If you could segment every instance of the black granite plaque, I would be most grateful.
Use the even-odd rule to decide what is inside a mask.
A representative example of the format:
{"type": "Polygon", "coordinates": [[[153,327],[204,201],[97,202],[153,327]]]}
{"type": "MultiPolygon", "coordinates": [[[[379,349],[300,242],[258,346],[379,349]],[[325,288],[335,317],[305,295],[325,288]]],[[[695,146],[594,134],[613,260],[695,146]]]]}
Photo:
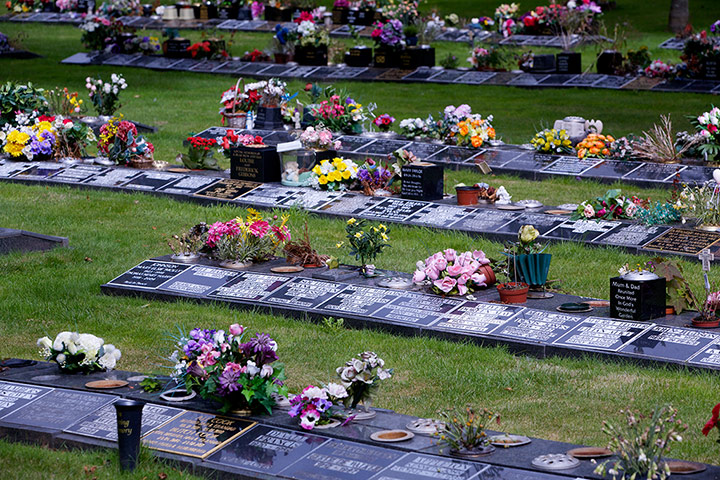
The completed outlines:
{"type": "Polygon", "coordinates": [[[625,179],[630,179],[652,181],[670,181],[674,175],[684,170],[685,166],[672,164],[664,164],[646,163],[622,177],[625,179]]]}
{"type": "Polygon", "coordinates": [[[425,160],[432,156],[437,154],[448,147],[445,145],[432,143],[422,142],[413,142],[404,148],[417,156],[419,160],[425,160]]]}
{"type": "Polygon", "coordinates": [[[528,151],[518,153],[520,154],[502,165],[502,168],[512,170],[524,172],[535,172],[545,165],[542,159],[542,156],[536,158],[536,154],[528,151]]]}
{"type": "Polygon", "coordinates": [[[652,90],[659,91],[679,91],[684,89],[688,87],[693,81],[692,79],[674,78],[676,79],[669,79],[653,87],[652,90]]]}
{"type": "Polygon", "coordinates": [[[257,425],[211,456],[206,460],[210,464],[217,464],[257,472],[277,475],[284,469],[302,458],[327,441],[327,439],[313,434],[288,430],[262,425],[257,425]]]}
{"type": "Polygon", "coordinates": [[[355,216],[375,204],[383,200],[378,197],[367,197],[369,196],[346,193],[324,206],[321,210],[326,212],[340,215],[355,216]]]}
{"type": "Polygon", "coordinates": [[[188,269],[191,265],[184,265],[173,263],[148,260],[136,266],[109,282],[108,285],[116,285],[148,290],[154,290],[162,284],[188,269]]]}
{"type": "Polygon", "coordinates": [[[344,285],[336,283],[300,277],[302,278],[294,278],[277,289],[262,300],[262,302],[299,308],[304,310],[317,308],[322,303],[329,299],[343,290],[344,285]]]}
{"type": "Polygon", "coordinates": [[[307,77],[313,74],[318,67],[314,66],[299,66],[292,70],[292,74],[294,78],[302,78],[307,77]]]}
{"type": "Polygon", "coordinates": [[[364,147],[359,148],[355,151],[362,153],[372,153],[382,155],[390,154],[408,145],[411,142],[404,140],[378,139],[374,142],[364,147]]]}
{"type": "Polygon", "coordinates": [[[711,168],[692,165],[694,166],[688,166],[679,173],[679,180],[682,184],[686,184],[690,185],[694,184],[701,185],[708,181],[713,179],[712,175],[713,169],[711,168]]]}
{"type": "Polygon", "coordinates": [[[189,69],[190,71],[197,72],[203,72],[205,73],[212,72],[227,63],[227,61],[213,60],[204,60],[189,69]]]}
{"type": "MultiPolygon", "coordinates": [[[[64,430],[64,432],[112,441],[117,441],[117,413],[114,405],[110,404],[102,407],[64,430]]],[[[181,414],[185,410],[159,405],[147,404],[143,407],[142,418],[141,434],[144,435],[181,414]]]]}
{"type": "Polygon", "coordinates": [[[480,153],[471,160],[477,163],[477,162],[484,161],[492,167],[502,167],[513,160],[525,153],[517,150],[507,150],[489,149],[480,153]]]}
{"type": "Polygon", "coordinates": [[[602,350],[617,351],[651,326],[644,323],[621,321],[604,318],[590,317],[581,321],[577,326],[552,343],[561,346],[602,350]]]}
{"type": "MultiPolygon", "coordinates": [[[[573,477],[560,476],[556,474],[537,471],[516,469],[491,465],[481,473],[477,480],[559,480],[573,477]]],[[[582,477],[579,477],[574,480],[582,480],[582,477]]]]}
{"type": "Polygon", "coordinates": [[[124,187],[137,190],[155,191],[185,177],[184,175],[172,173],[160,172],[144,172],[122,185],[124,187]]]}
{"type": "Polygon", "coordinates": [[[75,165],[60,171],[51,177],[53,182],[72,183],[81,183],[96,175],[106,172],[109,168],[100,166],[78,164],[80,165],[75,165]]]}
{"type": "Polygon", "coordinates": [[[716,244],[720,239],[720,233],[697,230],[672,228],[644,245],[642,249],[647,250],[665,252],[682,254],[697,255],[702,251],[716,244]]]}
{"type": "Polygon", "coordinates": [[[602,160],[593,158],[581,159],[575,157],[565,156],[561,156],[558,160],[540,170],[541,173],[557,174],[562,175],[579,175],[596,165],[602,162],[602,160]]]}
{"type": "Polygon", "coordinates": [[[0,165],[0,178],[10,178],[32,167],[32,164],[27,163],[11,162],[6,161],[4,165],[0,165]]]}
{"type": "Polygon", "coordinates": [[[519,212],[508,211],[486,208],[479,208],[459,221],[453,224],[452,228],[456,230],[476,232],[493,232],[497,231],[510,222],[516,221],[520,216],[519,212]]]}
{"type": "Polygon", "coordinates": [[[610,75],[607,75],[599,81],[592,85],[595,88],[620,89],[625,85],[635,79],[632,77],[626,77],[610,75]]]}
{"type": "Polygon", "coordinates": [[[145,56],[134,62],[134,66],[138,67],[142,67],[152,69],[165,70],[178,61],[178,58],[170,58],[162,56],[145,56]]]}
{"type": "Polygon", "coordinates": [[[479,150],[475,150],[466,148],[450,146],[427,158],[427,160],[435,162],[458,163],[464,162],[482,152],[479,150]]]}
{"type": "Polygon", "coordinates": [[[514,338],[524,341],[532,342],[551,343],[558,338],[576,326],[582,318],[574,316],[552,312],[543,311],[537,310],[525,309],[492,334],[495,335],[514,338]]]}
{"type": "Polygon", "coordinates": [[[688,364],[697,365],[704,367],[709,367],[720,368],[720,340],[712,340],[707,346],[703,348],[689,359],[688,364]]]}
{"type": "Polygon", "coordinates": [[[582,174],[583,177],[619,178],[629,173],[643,165],[641,162],[613,160],[605,160],[596,164],[582,174]]]}
{"type": "Polygon", "coordinates": [[[102,65],[124,66],[138,59],[143,55],[139,54],[116,54],[111,57],[104,60],[102,65]]]}
{"type": "Polygon", "coordinates": [[[543,86],[562,86],[567,82],[575,78],[577,76],[574,74],[551,74],[538,83],[543,86]]]}
{"type": "Polygon", "coordinates": [[[713,90],[719,84],[715,81],[709,80],[696,80],[693,82],[684,89],[684,91],[689,92],[709,92],[713,90]]]}
{"type": "Polygon", "coordinates": [[[262,184],[238,180],[223,179],[215,183],[211,184],[211,185],[196,192],[194,195],[204,197],[225,200],[233,200],[246,194],[257,188],[262,184]]]}
{"type": "Polygon", "coordinates": [[[461,70],[443,70],[437,75],[433,78],[433,82],[442,83],[453,83],[461,77],[467,74],[468,72],[461,70]]]}
{"type": "MultiPolygon", "coordinates": [[[[194,136],[206,139],[216,139],[219,137],[224,137],[230,129],[225,127],[210,127],[196,134],[194,136]]],[[[236,134],[247,133],[246,129],[241,131],[234,130],[236,134]]]]}
{"type": "Polygon", "coordinates": [[[265,63],[248,63],[245,68],[242,69],[242,73],[250,75],[260,74],[266,69],[272,65],[265,63]]]}
{"type": "Polygon", "coordinates": [[[300,480],[366,480],[390,465],[403,456],[403,452],[346,441],[332,439],[283,471],[282,476],[300,480]]]}
{"type": "Polygon", "coordinates": [[[472,71],[456,79],[454,83],[458,83],[478,85],[483,83],[498,75],[494,72],[490,72],[472,71]]]}
{"type": "Polygon", "coordinates": [[[702,350],[707,346],[720,340],[720,334],[694,329],[654,325],[620,350],[621,352],[657,358],[661,358],[684,362],[702,350]]]}
{"type": "Polygon", "coordinates": [[[668,49],[683,50],[685,42],[685,40],[680,38],[673,37],[663,42],[659,45],[659,48],[668,49]]]}
{"type": "Polygon", "coordinates": [[[516,306],[492,304],[470,301],[468,301],[445,316],[441,321],[434,325],[434,328],[446,330],[468,332],[476,334],[489,334],[500,328],[506,324],[517,314],[523,311],[524,307],[516,306]]]}
{"type": "Polygon", "coordinates": [[[365,67],[351,67],[338,68],[334,69],[328,76],[328,78],[351,79],[356,78],[369,70],[365,67]]]}
{"type": "Polygon", "coordinates": [[[614,229],[609,233],[597,238],[595,242],[603,244],[627,246],[635,246],[639,247],[643,245],[667,231],[671,227],[663,226],[646,226],[639,224],[623,224],[614,229]]]}
{"type": "Polygon", "coordinates": [[[553,238],[558,238],[579,241],[591,242],[597,238],[610,232],[622,224],[621,222],[607,221],[583,220],[569,220],[544,235],[553,238]]]}
{"type": "Polygon", "coordinates": [[[280,201],[277,206],[286,206],[284,207],[296,206],[308,210],[316,210],[320,209],[324,206],[342,195],[342,192],[324,191],[319,191],[312,189],[302,189],[302,190],[294,192],[280,201]]]}
{"type": "Polygon", "coordinates": [[[416,213],[426,206],[426,202],[422,202],[393,198],[387,198],[359,213],[359,215],[365,218],[389,221],[397,221],[401,222],[406,220],[409,216],[416,213]]]}
{"type": "Polygon", "coordinates": [[[427,162],[417,162],[408,164],[402,166],[402,173],[401,194],[402,198],[426,201],[437,200],[443,198],[444,184],[444,171],[443,166],[427,162]]]}
{"type": "Polygon", "coordinates": [[[438,72],[434,70],[427,68],[422,68],[422,67],[403,77],[403,80],[410,81],[424,81],[437,74],[438,72]]]}
{"type": "Polygon", "coordinates": [[[366,137],[348,136],[343,136],[338,138],[340,139],[342,145],[339,151],[342,152],[352,152],[366,145],[374,140],[366,137]]]}
{"type": "Polygon", "coordinates": [[[185,411],[179,416],[152,431],[143,437],[143,444],[150,449],[181,455],[199,458],[205,458],[231,441],[255,424],[251,420],[236,418],[227,418],[199,412],[185,411]]]}
{"type": "Polygon", "coordinates": [[[2,418],[4,422],[57,430],[63,430],[97,409],[114,401],[116,397],[111,395],[107,395],[78,391],[55,389],[25,405],[2,418]]]}
{"type": "Polygon", "coordinates": [[[213,290],[224,285],[239,275],[239,272],[226,269],[200,265],[195,265],[169,280],[158,287],[158,290],[168,291],[193,296],[202,296],[213,290]]]}
{"type": "Polygon", "coordinates": [[[102,187],[117,187],[126,183],[141,174],[141,172],[134,170],[118,168],[114,168],[94,176],[81,183],[88,185],[92,185],[102,187]]]}
{"type": "Polygon", "coordinates": [[[251,205],[259,205],[273,207],[277,205],[298,191],[302,190],[302,187],[288,187],[277,185],[261,185],[261,186],[245,194],[240,198],[235,201],[251,205]]]}
{"type": "Polygon", "coordinates": [[[97,55],[91,52],[81,52],[72,55],[62,60],[60,63],[64,64],[83,65],[87,65],[91,64],[93,60],[97,55]]]}
{"type": "Polygon", "coordinates": [[[202,61],[198,60],[189,58],[185,58],[180,60],[180,61],[173,64],[168,68],[171,70],[182,71],[186,71],[190,70],[199,63],[202,61]]]}
{"type": "Polygon", "coordinates": [[[599,74],[583,74],[574,77],[566,82],[565,85],[570,86],[587,87],[591,86],[605,77],[605,75],[599,74]]]}
{"type": "Polygon", "coordinates": [[[620,277],[610,278],[610,317],[628,320],[643,321],[665,316],[665,298],[666,282],[664,277],[645,280],[633,280],[620,277]]]}
{"type": "Polygon", "coordinates": [[[259,300],[280,287],[286,282],[290,280],[290,277],[250,272],[242,272],[239,276],[208,294],[211,297],[225,298],[239,300],[259,300]]]}
{"type": "Polygon", "coordinates": [[[398,297],[402,296],[403,292],[381,288],[348,285],[334,296],[317,307],[319,309],[335,313],[340,315],[345,314],[352,314],[364,316],[369,316],[398,297]]]}
{"type": "Polygon", "coordinates": [[[0,418],[4,417],[21,408],[33,401],[51,392],[54,389],[45,387],[5,382],[0,381],[0,418]]]}
{"type": "Polygon", "coordinates": [[[230,160],[231,166],[231,178],[241,180],[264,183],[269,182],[280,182],[280,162],[278,153],[275,147],[269,147],[255,148],[242,146],[230,149],[231,156],[230,160]]]}
{"type": "Polygon", "coordinates": [[[67,168],[63,165],[53,164],[41,164],[39,165],[35,165],[18,173],[14,178],[18,179],[33,180],[44,180],[67,168]]]}
{"type": "Polygon", "coordinates": [[[406,323],[425,326],[429,326],[435,323],[445,314],[456,308],[464,303],[463,298],[448,298],[432,295],[427,295],[411,292],[405,292],[386,305],[372,313],[373,318],[377,318],[394,322],[406,323]]]}
{"type": "Polygon", "coordinates": [[[496,232],[512,234],[516,235],[523,225],[532,225],[539,231],[540,235],[545,235],[550,231],[562,224],[567,220],[567,217],[550,215],[539,213],[531,213],[527,212],[521,214],[510,221],[497,230],[496,232]]]}
{"type": "Polygon", "coordinates": [[[486,470],[488,466],[482,463],[472,462],[449,458],[411,453],[380,473],[375,480],[416,480],[420,479],[443,480],[467,480],[471,479],[482,480],[482,477],[476,477],[477,474],[486,470]]]}
{"type": "Polygon", "coordinates": [[[192,195],[218,181],[219,178],[194,175],[189,175],[163,187],[158,188],[157,190],[165,193],[172,194],[192,195]]]}
{"type": "Polygon", "coordinates": [[[535,86],[539,84],[541,80],[547,77],[547,75],[539,74],[541,75],[533,74],[521,74],[512,79],[507,85],[520,86],[535,86]]]}
{"type": "Polygon", "coordinates": [[[428,204],[425,208],[406,218],[404,223],[409,223],[424,226],[442,228],[449,228],[458,222],[468,217],[477,212],[476,208],[471,208],[459,206],[439,204],[428,204]]]}

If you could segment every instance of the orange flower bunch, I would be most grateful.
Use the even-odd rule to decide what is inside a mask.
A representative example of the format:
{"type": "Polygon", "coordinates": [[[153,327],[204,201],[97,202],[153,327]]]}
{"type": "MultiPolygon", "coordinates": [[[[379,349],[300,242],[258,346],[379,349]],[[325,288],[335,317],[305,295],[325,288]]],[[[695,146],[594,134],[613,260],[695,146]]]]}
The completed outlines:
{"type": "Polygon", "coordinates": [[[582,141],[577,144],[576,149],[578,158],[582,159],[590,157],[600,158],[604,158],[610,155],[610,152],[609,148],[611,143],[616,140],[610,135],[606,135],[591,133],[582,141]]]}
{"type": "Polygon", "coordinates": [[[485,119],[481,118],[480,115],[473,115],[472,117],[468,117],[457,123],[456,128],[457,126],[456,142],[458,146],[466,145],[475,148],[481,147],[485,141],[495,138],[496,133],[490,122],[492,121],[492,115],[485,119]]]}

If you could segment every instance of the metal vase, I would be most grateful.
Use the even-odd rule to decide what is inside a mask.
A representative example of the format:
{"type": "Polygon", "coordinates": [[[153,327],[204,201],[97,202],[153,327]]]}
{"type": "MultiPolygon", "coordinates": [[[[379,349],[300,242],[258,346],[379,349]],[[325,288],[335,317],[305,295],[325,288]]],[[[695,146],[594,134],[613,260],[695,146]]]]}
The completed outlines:
{"type": "Polygon", "coordinates": [[[516,264],[521,280],[532,286],[543,286],[547,281],[552,255],[544,253],[536,253],[516,256],[516,264]]]}
{"type": "Polygon", "coordinates": [[[121,470],[132,471],[136,468],[140,447],[141,430],[142,420],[142,412],[145,402],[126,399],[120,399],[114,404],[117,414],[118,444],[121,470]]]}

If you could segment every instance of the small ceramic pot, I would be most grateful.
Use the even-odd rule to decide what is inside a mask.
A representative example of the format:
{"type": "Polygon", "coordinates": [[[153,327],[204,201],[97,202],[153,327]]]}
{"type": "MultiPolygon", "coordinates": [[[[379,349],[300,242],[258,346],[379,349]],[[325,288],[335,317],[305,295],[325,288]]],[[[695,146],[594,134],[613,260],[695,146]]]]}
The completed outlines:
{"type": "Polygon", "coordinates": [[[519,304],[527,302],[527,295],[530,287],[525,283],[521,282],[509,282],[507,283],[499,284],[497,287],[502,303],[507,304],[519,304]]]}

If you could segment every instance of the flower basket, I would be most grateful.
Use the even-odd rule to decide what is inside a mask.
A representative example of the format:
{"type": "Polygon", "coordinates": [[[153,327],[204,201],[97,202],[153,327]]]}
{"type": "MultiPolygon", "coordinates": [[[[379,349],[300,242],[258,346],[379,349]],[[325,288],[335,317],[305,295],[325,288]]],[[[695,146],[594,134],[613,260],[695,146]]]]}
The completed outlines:
{"type": "Polygon", "coordinates": [[[230,128],[237,129],[246,129],[247,112],[235,112],[229,113],[223,112],[223,116],[225,120],[225,124],[230,128]]]}
{"type": "Polygon", "coordinates": [[[149,169],[153,168],[154,159],[151,155],[149,156],[135,156],[131,158],[128,165],[132,168],[141,169],[149,169]]]}
{"type": "Polygon", "coordinates": [[[538,254],[516,255],[516,265],[522,281],[532,286],[540,286],[546,283],[552,256],[551,254],[537,253],[538,254]]]}
{"type": "Polygon", "coordinates": [[[497,288],[500,295],[501,302],[505,304],[519,304],[527,302],[527,296],[529,289],[528,283],[520,282],[510,282],[497,285],[497,288]]]}

